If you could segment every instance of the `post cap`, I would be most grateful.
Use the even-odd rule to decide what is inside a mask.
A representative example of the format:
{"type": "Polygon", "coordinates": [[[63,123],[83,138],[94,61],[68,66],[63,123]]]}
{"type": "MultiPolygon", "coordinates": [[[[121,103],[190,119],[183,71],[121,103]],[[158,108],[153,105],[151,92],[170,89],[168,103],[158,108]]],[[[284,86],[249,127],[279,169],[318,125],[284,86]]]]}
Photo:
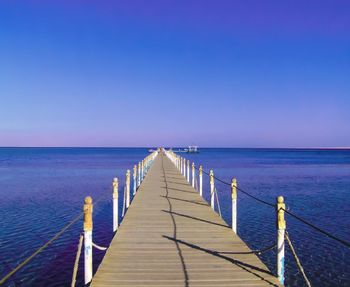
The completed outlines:
{"type": "Polygon", "coordinates": [[[232,178],[231,183],[231,187],[237,187],[237,182],[236,178],[232,178]]]}
{"type": "Polygon", "coordinates": [[[85,197],[84,203],[87,204],[92,204],[92,197],[90,196],[86,196],[88,197],[85,197]]]}
{"type": "Polygon", "coordinates": [[[284,197],[282,196],[278,196],[277,198],[277,202],[280,203],[284,203],[284,197]]]}
{"type": "Polygon", "coordinates": [[[114,178],[113,179],[113,183],[118,183],[118,178],[116,177],[114,178]]]}

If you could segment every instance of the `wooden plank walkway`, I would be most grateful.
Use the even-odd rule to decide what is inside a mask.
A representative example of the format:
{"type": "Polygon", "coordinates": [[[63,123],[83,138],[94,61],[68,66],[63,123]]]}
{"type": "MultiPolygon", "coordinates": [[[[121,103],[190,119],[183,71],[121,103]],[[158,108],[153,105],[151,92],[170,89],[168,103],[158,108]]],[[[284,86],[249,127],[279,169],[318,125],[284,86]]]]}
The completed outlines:
{"type": "Polygon", "coordinates": [[[174,165],[165,155],[159,154],[155,160],[132,203],[122,223],[93,279],[91,286],[99,287],[106,286],[251,286],[279,286],[277,278],[273,276],[255,254],[244,254],[250,250],[240,238],[234,234],[230,227],[222,220],[187,182],[174,165]]]}

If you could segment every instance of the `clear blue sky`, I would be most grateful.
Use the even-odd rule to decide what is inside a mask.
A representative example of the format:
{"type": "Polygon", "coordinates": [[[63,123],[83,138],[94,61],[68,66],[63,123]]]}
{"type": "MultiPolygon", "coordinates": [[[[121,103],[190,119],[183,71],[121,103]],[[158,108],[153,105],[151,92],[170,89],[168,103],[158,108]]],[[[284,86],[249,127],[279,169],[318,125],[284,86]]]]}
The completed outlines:
{"type": "Polygon", "coordinates": [[[188,145],[236,147],[318,147],[350,146],[350,1],[307,1],[303,0],[271,1],[252,0],[144,1],[67,1],[25,1],[1,0],[0,5],[0,146],[133,146],[188,145]]]}

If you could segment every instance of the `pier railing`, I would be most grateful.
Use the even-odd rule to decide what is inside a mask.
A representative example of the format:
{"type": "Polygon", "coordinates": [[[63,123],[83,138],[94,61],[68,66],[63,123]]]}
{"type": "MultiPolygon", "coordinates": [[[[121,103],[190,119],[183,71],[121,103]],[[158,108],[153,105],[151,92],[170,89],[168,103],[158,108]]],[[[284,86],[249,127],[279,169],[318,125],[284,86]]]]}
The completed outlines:
{"type": "MultiPolygon", "coordinates": [[[[310,282],[307,277],[290,239],[286,227],[285,213],[290,216],[320,233],[334,240],[350,249],[350,243],[322,229],[290,211],[286,208],[283,196],[278,196],[275,203],[268,202],[246,191],[238,186],[236,178],[232,178],[231,182],[227,182],[219,178],[214,175],[214,170],[205,171],[201,165],[197,165],[169,150],[169,151],[159,149],[150,154],[133,167],[132,183],[132,196],[136,195],[139,187],[145,177],[155,158],[159,153],[164,151],[165,155],[169,158],[192,187],[194,187],[201,196],[203,196],[203,174],[208,176],[210,189],[210,205],[215,211],[215,202],[218,210],[221,217],[220,203],[217,190],[215,186],[215,181],[220,182],[228,187],[231,192],[232,220],[231,224],[233,232],[237,233],[238,228],[237,215],[237,200],[238,192],[242,193],[260,203],[269,206],[274,210],[276,217],[276,239],[274,244],[265,248],[257,250],[252,250],[251,253],[260,254],[276,249],[277,253],[276,263],[277,267],[277,276],[281,284],[284,285],[285,273],[285,243],[287,242],[300,272],[304,279],[307,286],[311,286],[310,282]]],[[[76,278],[78,270],[78,265],[82,247],[84,246],[84,283],[89,285],[93,276],[93,247],[103,251],[108,248],[97,245],[93,241],[93,199],[89,196],[85,198],[83,212],[79,214],[49,240],[0,279],[0,285],[4,284],[6,281],[39,254],[47,248],[63,234],[74,224],[76,223],[84,216],[83,234],[80,235],[73,272],[71,286],[75,286],[76,278]]],[[[119,182],[118,178],[114,178],[112,182],[113,214],[113,232],[116,233],[120,224],[119,219],[119,182]]],[[[125,177],[125,182],[121,217],[124,217],[132,201],[131,192],[131,172],[127,169],[125,177]]],[[[95,201],[94,205],[98,204],[106,195],[95,201]]]]}
{"type": "MultiPolygon", "coordinates": [[[[84,201],[83,211],[80,213],[49,240],[21,262],[4,276],[0,280],[0,286],[6,282],[15,274],[34,259],[38,255],[50,246],[76,223],[83,218],[83,232],[80,236],[73,271],[71,285],[73,287],[75,286],[81,252],[81,250],[84,246],[84,285],[88,284],[91,282],[93,275],[93,248],[103,251],[107,250],[107,247],[101,247],[93,242],[93,207],[95,206],[107,197],[111,198],[110,194],[104,194],[93,203],[92,197],[87,196],[84,201]]],[[[112,182],[113,214],[113,232],[116,233],[119,226],[131,203],[131,178],[130,170],[127,169],[124,189],[122,209],[123,209],[121,221],[119,223],[119,191],[118,193],[119,182],[117,177],[114,178],[112,182]]],[[[155,158],[160,151],[160,148],[147,156],[136,165],[134,165],[133,174],[133,189],[132,194],[135,196],[140,185],[145,177],[155,158]]]]}
{"type": "Polygon", "coordinates": [[[285,277],[285,242],[287,242],[297,266],[307,286],[312,286],[297,255],[287,232],[286,225],[285,214],[286,214],[324,235],[334,240],[348,248],[350,248],[350,242],[341,239],[309,222],[301,217],[289,211],[286,207],[283,196],[278,196],[276,199],[276,203],[271,203],[255,196],[239,187],[238,186],[236,178],[232,178],[230,183],[214,176],[214,172],[212,169],[208,172],[204,171],[202,165],[198,167],[193,161],[191,165],[190,161],[174,153],[172,150],[164,151],[167,156],[174,164],[189,183],[194,187],[197,180],[196,170],[198,171],[199,183],[198,191],[201,196],[203,196],[203,173],[209,177],[210,193],[210,204],[214,211],[215,209],[215,202],[217,203],[219,216],[221,213],[220,205],[215,184],[215,180],[220,182],[225,185],[230,187],[232,203],[232,220],[231,224],[233,232],[237,233],[237,191],[242,193],[260,203],[273,208],[276,215],[276,240],[273,245],[259,250],[253,250],[252,252],[260,255],[265,252],[272,250],[276,250],[277,254],[276,262],[277,270],[277,276],[281,284],[284,285],[285,277]],[[190,181],[189,172],[190,163],[192,168],[192,178],[190,181]]]}
{"type": "MultiPolygon", "coordinates": [[[[93,276],[93,263],[92,265],[93,247],[94,247],[100,250],[106,250],[106,247],[101,247],[94,243],[92,239],[92,213],[93,209],[92,198],[89,196],[85,198],[84,211],[84,233],[83,237],[84,239],[84,283],[88,285],[91,281],[93,276]]],[[[134,165],[133,172],[133,197],[137,194],[138,189],[141,184],[159,151],[159,150],[153,152],[136,165],[134,165]]],[[[119,219],[119,190],[118,178],[115,177],[112,183],[113,191],[112,195],[113,199],[113,232],[116,233],[120,224],[119,219]]],[[[131,177],[130,170],[126,170],[125,183],[123,195],[122,213],[121,214],[123,219],[127,211],[130,206],[132,197],[131,196],[131,177]]],[[[72,282],[72,287],[74,287],[76,275],[78,269],[76,265],[73,269],[72,282]]],[[[81,245],[79,245],[75,262],[79,262],[80,251],[81,245]]]]}

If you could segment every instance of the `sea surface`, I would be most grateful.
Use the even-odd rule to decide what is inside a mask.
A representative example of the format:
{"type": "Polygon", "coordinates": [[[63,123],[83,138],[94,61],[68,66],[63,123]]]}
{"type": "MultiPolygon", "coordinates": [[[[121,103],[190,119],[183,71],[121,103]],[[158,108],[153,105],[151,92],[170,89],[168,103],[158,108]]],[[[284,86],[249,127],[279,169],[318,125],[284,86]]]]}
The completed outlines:
{"type": "MultiPolygon", "coordinates": [[[[120,178],[120,187],[124,184],[125,172],[149,153],[147,148],[0,148],[0,278],[8,273],[81,213],[85,196],[91,195],[96,203],[94,207],[94,243],[107,247],[112,237],[112,190],[111,185],[113,177],[120,178]]],[[[215,176],[227,182],[236,176],[239,187],[268,202],[275,203],[277,195],[284,195],[288,210],[341,238],[350,242],[350,150],[292,149],[208,149],[202,148],[198,154],[180,154],[193,161],[197,165],[202,164],[205,171],[214,170],[215,176]]],[[[350,250],[337,242],[321,234],[286,214],[287,230],[305,271],[313,286],[350,286],[350,250]]],[[[70,286],[72,273],[79,237],[82,231],[82,218],[46,249],[40,253],[7,281],[3,286],[70,286]]],[[[253,249],[262,249],[276,242],[275,213],[274,209],[238,192],[238,235],[253,249]]],[[[297,268],[290,251],[286,247],[286,286],[304,286],[304,282],[297,268]]],[[[229,186],[216,181],[222,215],[227,222],[231,223],[231,199],[229,186]]],[[[274,250],[263,254],[261,258],[272,272],[276,272],[276,254],[274,250]]],[[[95,271],[101,261],[104,252],[95,249],[93,258],[95,271]]],[[[77,286],[83,286],[83,260],[80,260],[77,282],[77,286]]],[[[204,197],[209,200],[209,178],[204,174],[204,197]]]]}

